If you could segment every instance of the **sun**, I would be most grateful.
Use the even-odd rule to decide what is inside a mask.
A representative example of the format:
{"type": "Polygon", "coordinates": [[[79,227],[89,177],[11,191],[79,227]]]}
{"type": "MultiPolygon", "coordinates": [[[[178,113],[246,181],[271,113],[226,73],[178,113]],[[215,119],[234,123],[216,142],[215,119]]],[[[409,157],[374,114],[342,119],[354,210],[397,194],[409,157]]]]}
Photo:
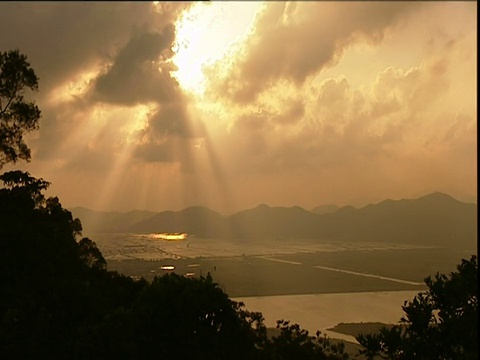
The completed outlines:
{"type": "Polygon", "coordinates": [[[172,60],[179,69],[172,73],[183,89],[199,94],[203,93],[205,86],[203,66],[214,62],[225,57],[230,48],[244,40],[250,31],[256,14],[262,6],[262,2],[213,2],[207,3],[199,2],[183,13],[176,23],[176,42],[173,50],[175,54],[172,60]]]}

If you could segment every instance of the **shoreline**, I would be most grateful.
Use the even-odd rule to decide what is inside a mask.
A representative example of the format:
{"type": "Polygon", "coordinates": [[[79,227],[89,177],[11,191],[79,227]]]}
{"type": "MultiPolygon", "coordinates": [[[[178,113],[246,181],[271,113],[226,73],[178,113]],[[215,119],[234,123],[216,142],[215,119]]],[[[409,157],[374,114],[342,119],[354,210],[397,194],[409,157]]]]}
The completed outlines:
{"type": "Polygon", "coordinates": [[[317,330],[331,338],[358,344],[354,336],[340,333],[330,330],[341,323],[355,324],[372,323],[393,324],[398,323],[403,314],[402,306],[405,301],[412,300],[418,291],[407,290],[390,291],[356,292],[312,294],[286,295],[261,296],[253,297],[236,297],[231,300],[240,301],[244,303],[247,310],[261,312],[264,318],[264,324],[269,328],[275,328],[277,320],[284,319],[299,324],[301,328],[308,330],[310,334],[315,334],[317,330]]]}

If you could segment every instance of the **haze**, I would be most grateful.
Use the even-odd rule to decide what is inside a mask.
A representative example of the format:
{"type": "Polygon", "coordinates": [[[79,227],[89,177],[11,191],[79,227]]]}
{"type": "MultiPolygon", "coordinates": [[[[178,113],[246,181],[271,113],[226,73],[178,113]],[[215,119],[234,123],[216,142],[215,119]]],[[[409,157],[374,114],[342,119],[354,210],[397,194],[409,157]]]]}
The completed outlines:
{"type": "Polygon", "coordinates": [[[32,151],[32,162],[4,167],[4,172],[18,167],[53,183],[49,191],[57,196],[65,207],[83,206],[98,210],[177,210],[200,204],[227,214],[264,203],[274,206],[299,205],[307,209],[321,204],[362,205],[387,198],[410,198],[437,191],[448,193],[459,199],[472,201],[477,195],[477,2],[346,2],[151,3],[113,2],[4,2],[0,4],[0,50],[18,49],[25,54],[40,79],[40,91],[32,95],[42,111],[40,130],[26,140],[32,151]]]}

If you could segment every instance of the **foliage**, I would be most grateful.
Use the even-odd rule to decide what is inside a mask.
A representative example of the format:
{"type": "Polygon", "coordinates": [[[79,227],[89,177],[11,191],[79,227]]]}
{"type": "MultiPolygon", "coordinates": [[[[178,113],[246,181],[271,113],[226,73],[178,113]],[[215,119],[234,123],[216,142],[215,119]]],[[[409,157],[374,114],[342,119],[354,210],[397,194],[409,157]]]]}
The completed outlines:
{"type": "Polygon", "coordinates": [[[39,109],[34,102],[29,102],[24,99],[24,93],[26,89],[38,90],[38,78],[28,62],[25,55],[21,54],[18,50],[0,52],[0,169],[8,162],[16,163],[19,159],[30,160],[30,150],[25,143],[23,137],[24,133],[37,129],[41,113],[39,109]]]}
{"type": "Polygon", "coordinates": [[[304,359],[334,360],[347,359],[350,357],[344,351],[344,344],[341,342],[337,344],[333,343],[326,335],[322,336],[319,330],[315,336],[311,336],[307,330],[301,329],[298,324],[292,324],[288,321],[283,320],[279,320],[276,327],[280,332],[279,336],[275,336],[267,342],[266,353],[268,359],[278,359],[287,360],[304,359]]]}
{"type": "MultiPolygon", "coordinates": [[[[116,275],[98,271],[105,268],[105,261],[95,244],[89,239],[76,240],[82,231],[79,219],[73,219],[71,213],[63,208],[57,197],[45,198],[41,191],[48,187],[49,183],[41,179],[35,179],[27,173],[19,171],[3,173],[0,177],[5,187],[0,189],[0,274],[3,280],[0,302],[0,352],[14,355],[21,358],[33,353],[66,354],[70,351],[77,333],[83,326],[88,326],[101,318],[103,313],[123,300],[112,297],[108,292],[116,275]],[[113,280],[106,284],[106,277],[113,280]]],[[[132,280],[122,286],[135,287],[132,280]]]]}
{"type": "Polygon", "coordinates": [[[122,332],[122,336],[128,335],[128,342],[135,345],[135,354],[145,359],[153,358],[160,354],[164,357],[177,359],[188,358],[194,355],[196,359],[254,359],[259,357],[258,350],[255,346],[256,335],[255,330],[246,319],[252,316],[243,310],[241,305],[229,299],[227,295],[214,283],[210,275],[198,279],[188,278],[174,274],[167,274],[161,277],[156,277],[153,282],[144,288],[135,301],[130,315],[122,332]]]}
{"type": "Polygon", "coordinates": [[[364,348],[361,352],[371,360],[376,356],[386,359],[422,359],[443,360],[478,359],[478,265],[476,256],[472,256],[470,260],[463,259],[457,267],[457,271],[447,275],[437,273],[434,278],[428,277],[424,281],[430,290],[417,294],[413,300],[408,302],[402,307],[405,313],[399,324],[389,328],[382,328],[379,334],[360,335],[356,338],[364,348]]]}
{"type": "Polygon", "coordinates": [[[93,268],[104,270],[108,267],[106,261],[94,242],[88,238],[82,238],[79,242],[79,257],[88,267],[93,268]]]}

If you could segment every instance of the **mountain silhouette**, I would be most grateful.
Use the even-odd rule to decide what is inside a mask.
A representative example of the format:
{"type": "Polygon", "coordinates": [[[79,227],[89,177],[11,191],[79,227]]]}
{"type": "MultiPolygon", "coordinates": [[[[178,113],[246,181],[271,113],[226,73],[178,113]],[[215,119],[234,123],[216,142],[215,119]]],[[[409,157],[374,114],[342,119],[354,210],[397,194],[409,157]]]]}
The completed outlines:
{"type": "Polygon", "coordinates": [[[315,227],[319,217],[315,214],[297,206],[291,207],[270,207],[266,205],[261,205],[253,209],[242,211],[233,215],[228,218],[228,223],[231,230],[234,235],[239,238],[252,237],[272,237],[276,238],[295,237],[311,237],[315,235],[315,227]]]}
{"type": "Polygon", "coordinates": [[[193,206],[177,212],[167,211],[157,213],[136,211],[127,213],[101,213],[82,208],[71,209],[74,215],[79,218],[87,229],[94,224],[96,230],[138,233],[169,232],[179,232],[200,237],[253,239],[258,238],[282,239],[296,238],[347,241],[364,241],[388,243],[403,243],[423,245],[446,246],[471,249],[477,246],[477,204],[460,202],[447,194],[436,192],[416,199],[386,200],[357,209],[351,206],[346,206],[331,212],[318,213],[306,210],[298,206],[288,207],[271,207],[265,204],[227,216],[202,206],[193,206]]]}
{"type": "Polygon", "coordinates": [[[326,205],[320,205],[315,207],[310,211],[313,212],[313,213],[323,215],[321,214],[331,213],[336,211],[340,209],[339,208],[337,205],[332,204],[328,204],[326,205]]]}
{"type": "Polygon", "coordinates": [[[146,233],[159,232],[174,233],[178,232],[203,237],[224,237],[228,236],[227,225],[224,217],[219,213],[205,207],[199,206],[193,206],[178,212],[167,211],[159,213],[149,218],[136,223],[128,228],[128,232],[141,233],[146,233]]]}
{"type": "Polygon", "coordinates": [[[386,200],[376,204],[372,204],[360,209],[351,209],[347,212],[341,209],[334,213],[323,215],[322,220],[325,229],[332,238],[367,241],[408,243],[425,245],[462,246],[476,244],[477,232],[477,205],[464,203],[457,200],[446,194],[440,193],[434,193],[416,199],[386,200]]]}

